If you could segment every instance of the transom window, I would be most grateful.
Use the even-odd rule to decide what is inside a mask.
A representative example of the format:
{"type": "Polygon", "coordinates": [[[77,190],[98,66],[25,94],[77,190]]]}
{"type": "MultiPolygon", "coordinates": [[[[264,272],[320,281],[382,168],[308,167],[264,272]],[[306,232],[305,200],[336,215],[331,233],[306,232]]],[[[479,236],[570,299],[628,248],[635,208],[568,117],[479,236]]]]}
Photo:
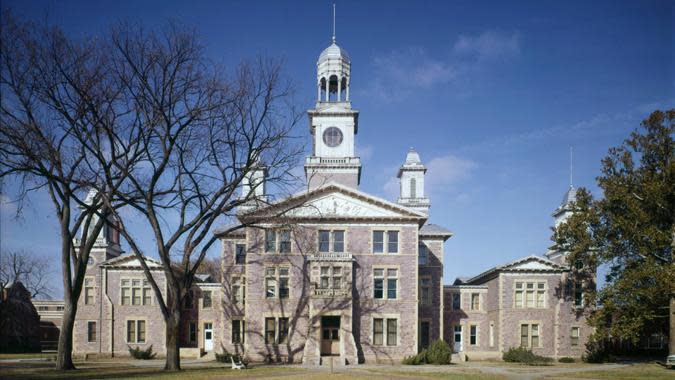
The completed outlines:
{"type": "Polygon", "coordinates": [[[521,334],[520,332],[521,338],[521,346],[524,347],[531,348],[536,347],[540,347],[539,324],[521,324],[520,326],[521,334]]]}
{"type": "Polygon", "coordinates": [[[373,345],[379,346],[383,346],[385,343],[385,335],[386,337],[386,346],[397,346],[397,324],[398,320],[394,318],[373,318],[373,345]]]}
{"type": "Polygon", "coordinates": [[[143,279],[121,279],[121,305],[150,305],[152,302],[152,290],[147,280],[143,279]]]}
{"type": "Polygon", "coordinates": [[[291,253],[291,232],[288,230],[265,230],[265,252],[270,253],[291,253]]]}
{"type": "Polygon", "coordinates": [[[374,254],[385,253],[398,253],[398,231],[383,231],[377,230],[373,232],[373,244],[372,248],[374,254]]]}
{"type": "Polygon", "coordinates": [[[340,289],[342,286],[343,267],[339,266],[322,266],[320,270],[321,271],[320,282],[320,288],[325,289],[333,288],[334,289],[340,289]]]}
{"type": "Polygon", "coordinates": [[[334,252],[339,253],[344,252],[344,236],[345,234],[343,230],[336,230],[332,231],[326,230],[319,230],[319,240],[318,244],[319,248],[319,252],[334,252]]]}
{"type": "Polygon", "coordinates": [[[545,282],[525,281],[527,282],[515,282],[515,308],[546,308],[546,295],[547,291],[545,282]]]}
{"type": "Polygon", "coordinates": [[[398,269],[392,268],[375,268],[373,272],[374,284],[373,282],[374,293],[373,297],[376,299],[384,299],[386,294],[386,299],[396,299],[397,297],[398,269]]]}
{"type": "Polygon", "coordinates": [[[265,272],[266,276],[265,282],[266,284],[266,298],[281,298],[279,299],[289,298],[289,267],[267,267],[265,272]]]}

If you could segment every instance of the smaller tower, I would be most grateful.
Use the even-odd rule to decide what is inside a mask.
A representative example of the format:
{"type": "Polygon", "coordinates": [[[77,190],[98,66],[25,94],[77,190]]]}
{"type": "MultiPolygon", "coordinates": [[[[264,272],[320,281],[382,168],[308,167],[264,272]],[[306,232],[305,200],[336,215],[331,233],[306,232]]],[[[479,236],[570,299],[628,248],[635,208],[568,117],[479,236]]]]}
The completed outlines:
{"type": "MultiPolygon", "coordinates": [[[[119,231],[116,227],[117,223],[110,214],[107,217],[107,223],[104,224],[96,239],[95,243],[90,253],[90,264],[98,263],[119,256],[122,252],[120,241],[120,235],[119,231]]],[[[91,189],[85,199],[84,203],[90,206],[94,203],[97,193],[96,189],[91,189]]],[[[89,224],[90,232],[99,220],[99,216],[94,215],[89,224]]],[[[79,249],[81,239],[84,234],[84,230],[80,230],[80,238],[74,241],[75,250],[79,249]]],[[[86,206],[80,206],[81,212],[84,212],[86,206]]]]}
{"type": "Polygon", "coordinates": [[[267,202],[266,182],[267,172],[267,167],[259,163],[257,163],[242,180],[240,199],[247,199],[245,203],[239,207],[239,211],[246,212],[257,207],[259,204],[267,202]]]}
{"type": "Polygon", "coordinates": [[[557,228],[560,224],[564,222],[572,215],[574,210],[572,206],[575,201],[576,203],[576,189],[571,183],[569,188],[566,192],[560,205],[552,214],[555,220],[554,225],[557,228]]]}
{"type": "Polygon", "coordinates": [[[430,206],[430,200],[426,196],[424,191],[425,175],[427,170],[421,161],[418,153],[411,147],[406,156],[405,162],[399,169],[397,176],[400,182],[400,196],[397,202],[404,206],[424,213],[428,215],[430,206]]]}

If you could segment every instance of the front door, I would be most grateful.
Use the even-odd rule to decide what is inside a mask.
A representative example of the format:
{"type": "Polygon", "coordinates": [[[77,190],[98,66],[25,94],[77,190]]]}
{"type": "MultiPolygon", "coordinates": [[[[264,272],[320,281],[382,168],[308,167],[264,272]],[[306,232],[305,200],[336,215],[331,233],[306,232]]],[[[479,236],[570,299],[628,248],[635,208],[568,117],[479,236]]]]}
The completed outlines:
{"type": "Polygon", "coordinates": [[[204,323],[204,351],[212,351],[213,349],[213,330],[212,323],[204,323]]]}
{"type": "Polygon", "coordinates": [[[324,356],[339,355],[340,353],[339,343],[340,337],[340,317],[332,316],[328,316],[326,317],[322,317],[321,322],[321,355],[324,356]]]}
{"type": "Polygon", "coordinates": [[[456,325],[458,326],[454,326],[454,352],[458,352],[463,351],[462,340],[462,326],[460,325],[456,325]]]}

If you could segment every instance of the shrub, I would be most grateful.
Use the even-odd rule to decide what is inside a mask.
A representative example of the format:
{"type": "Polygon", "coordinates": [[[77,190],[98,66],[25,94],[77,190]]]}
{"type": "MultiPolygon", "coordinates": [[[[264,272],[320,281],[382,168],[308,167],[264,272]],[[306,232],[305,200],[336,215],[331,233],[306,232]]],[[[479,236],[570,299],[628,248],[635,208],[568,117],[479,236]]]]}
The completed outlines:
{"type": "Polygon", "coordinates": [[[574,363],[575,361],[575,359],[571,357],[562,357],[558,359],[558,362],[563,363],[574,363]]]}
{"type": "Polygon", "coordinates": [[[589,363],[602,363],[610,361],[610,357],[609,352],[606,345],[600,341],[592,340],[586,343],[586,353],[582,357],[582,361],[589,363]]]}
{"type": "Polygon", "coordinates": [[[406,365],[418,365],[425,364],[446,365],[451,363],[452,347],[442,340],[436,340],[429,347],[423,350],[417,355],[406,357],[402,363],[406,365]]]}
{"type": "Polygon", "coordinates": [[[156,353],[153,353],[153,347],[152,345],[147,348],[148,349],[143,350],[139,347],[137,346],[134,348],[128,346],[129,352],[133,358],[141,360],[146,360],[153,359],[156,355],[156,353]]]}
{"type": "Polygon", "coordinates": [[[504,352],[503,356],[503,360],[507,362],[523,363],[529,365],[548,365],[553,359],[534,354],[532,351],[524,347],[519,347],[515,348],[511,347],[508,351],[504,352]]]}
{"type": "Polygon", "coordinates": [[[224,350],[222,354],[215,352],[216,361],[230,364],[233,358],[235,362],[241,362],[246,365],[248,364],[243,358],[241,355],[235,354],[231,354],[228,352],[224,350]]]}

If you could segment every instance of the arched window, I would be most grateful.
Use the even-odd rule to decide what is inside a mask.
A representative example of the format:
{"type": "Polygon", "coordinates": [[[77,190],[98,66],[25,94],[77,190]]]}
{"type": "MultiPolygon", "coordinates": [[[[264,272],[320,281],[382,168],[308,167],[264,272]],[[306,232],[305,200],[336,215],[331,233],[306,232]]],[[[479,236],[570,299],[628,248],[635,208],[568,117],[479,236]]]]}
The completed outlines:
{"type": "Polygon", "coordinates": [[[413,177],[410,181],[410,198],[416,198],[416,179],[414,178],[413,177]]]}

